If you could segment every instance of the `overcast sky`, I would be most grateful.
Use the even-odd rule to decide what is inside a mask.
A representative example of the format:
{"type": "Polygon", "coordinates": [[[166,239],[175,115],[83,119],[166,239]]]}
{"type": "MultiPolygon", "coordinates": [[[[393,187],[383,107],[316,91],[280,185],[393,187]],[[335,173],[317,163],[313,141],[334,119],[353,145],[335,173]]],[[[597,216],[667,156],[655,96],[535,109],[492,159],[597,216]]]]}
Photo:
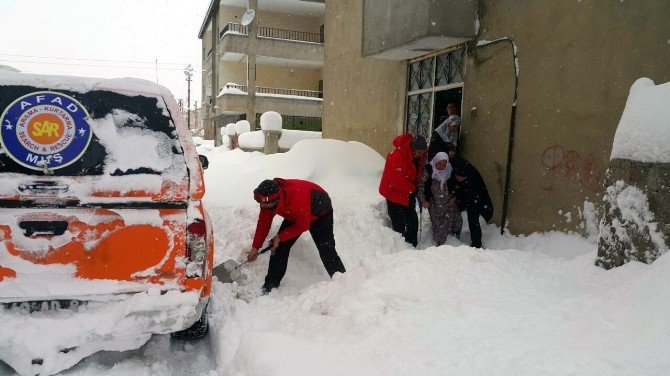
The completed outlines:
{"type": "Polygon", "coordinates": [[[71,75],[112,78],[119,77],[133,77],[151,80],[167,87],[177,99],[187,97],[187,87],[183,70],[188,63],[192,64],[195,71],[194,79],[191,84],[191,102],[197,100],[200,107],[201,91],[201,41],[196,37],[210,0],[0,0],[0,65],[8,65],[28,73],[71,75]]]}

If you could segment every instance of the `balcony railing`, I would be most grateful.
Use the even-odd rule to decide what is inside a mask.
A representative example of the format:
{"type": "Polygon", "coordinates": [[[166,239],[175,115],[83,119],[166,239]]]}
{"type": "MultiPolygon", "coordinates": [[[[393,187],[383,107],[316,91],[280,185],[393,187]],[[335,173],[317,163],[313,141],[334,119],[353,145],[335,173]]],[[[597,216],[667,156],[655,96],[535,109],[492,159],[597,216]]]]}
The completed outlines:
{"type": "Polygon", "coordinates": [[[231,84],[227,84],[220,90],[227,89],[237,89],[246,93],[247,91],[247,86],[245,85],[231,84]]]}
{"type": "Polygon", "coordinates": [[[314,98],[322,98],[324,94],[320,91],[294,89],[274,88],[257,86],[256,89],[257,93],[268,94],[285,95],[305,97],[314,98]]]}
{"type": "MultiPolygon", "coordinates": [[[[323,93],[320,91],[309,90],[295,89],[275,88],[256,86],[256,92],[262,94],[284,95],[289,96],[295,96],[313,98],[323,98],[323,93]]],[[[225,88],[231,89],[235,89],[239,90],[243,92],[247,92],[247,85],[230,84],[226,84],[222,90],[225,88]]]]}
{"type": "MultiPolygon", "coordinates": [[[[323,34],[306,32],[265,27],[259,27],[258,29],[257,36],[265,38],[285,40],[314,43],[323,43],[324,39],[323,34]]],[[[248,35],[248,27],[237,23],[228,23],[221,31],[219,35],[221,40],[225,34],[229,32],[241,35],[248,35]]]]}
{"type": "Polygon", "coordinates": [[[220,31],[219,35],[220,39],[228,32],[229,32],[242,35],[248,35],[248,27],[237,23],[229,23],[220,31]]]}
{"type": "Polygon", "coordinates": [[[323,35],[318,33],[313,33],[298,31],[281,29],[265,27],[258,27],[258,36],[267,38],[288,40],[295,41],[307,42],[316,43],[323,43],[323,35]]]}

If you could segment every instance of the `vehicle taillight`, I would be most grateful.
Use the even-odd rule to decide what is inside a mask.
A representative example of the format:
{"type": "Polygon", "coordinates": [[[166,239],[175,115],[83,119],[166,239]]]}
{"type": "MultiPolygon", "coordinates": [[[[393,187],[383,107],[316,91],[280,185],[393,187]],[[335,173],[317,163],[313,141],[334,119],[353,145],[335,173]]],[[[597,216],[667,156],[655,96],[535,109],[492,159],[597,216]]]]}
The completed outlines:
{"type": "Polygon", "coordinates": [[[187,228],[187,257],[189,261],[186,268],[186,277],[193,278],[201,277],[204,275],[205,263],[207,248],[207,231],[205,221],[201,219],[195,219],[187,228]]]}

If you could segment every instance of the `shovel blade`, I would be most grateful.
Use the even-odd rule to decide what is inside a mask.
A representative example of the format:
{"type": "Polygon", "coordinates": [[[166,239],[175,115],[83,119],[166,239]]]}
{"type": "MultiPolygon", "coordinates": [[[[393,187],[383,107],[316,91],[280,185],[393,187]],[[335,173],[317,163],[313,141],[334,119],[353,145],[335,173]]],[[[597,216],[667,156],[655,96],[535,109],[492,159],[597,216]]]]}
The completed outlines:
{"type": "Polygon", "coordinates": [[[213,275],[217,277],[220,282],[225,283],[231,283],[236,280],[240,278],[241,274],[238,263],[235,260],[231,259],[213,268],[213,275]]]}

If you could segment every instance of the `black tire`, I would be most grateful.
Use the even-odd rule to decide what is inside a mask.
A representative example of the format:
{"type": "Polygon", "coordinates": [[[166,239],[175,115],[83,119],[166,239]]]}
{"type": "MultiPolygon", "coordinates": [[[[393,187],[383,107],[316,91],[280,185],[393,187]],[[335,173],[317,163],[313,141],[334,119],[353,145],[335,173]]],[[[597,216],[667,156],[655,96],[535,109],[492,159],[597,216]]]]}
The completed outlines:
{"type": "Polygon", "coordinates": [[[171,337],[177,339],[190,340],[203,338],[207,333],[209,328],[207,311],[209,310],[207,304],[203,309],[201,316],[192,326],[186,329],[176,332],[171,333],[171,337]]]}

